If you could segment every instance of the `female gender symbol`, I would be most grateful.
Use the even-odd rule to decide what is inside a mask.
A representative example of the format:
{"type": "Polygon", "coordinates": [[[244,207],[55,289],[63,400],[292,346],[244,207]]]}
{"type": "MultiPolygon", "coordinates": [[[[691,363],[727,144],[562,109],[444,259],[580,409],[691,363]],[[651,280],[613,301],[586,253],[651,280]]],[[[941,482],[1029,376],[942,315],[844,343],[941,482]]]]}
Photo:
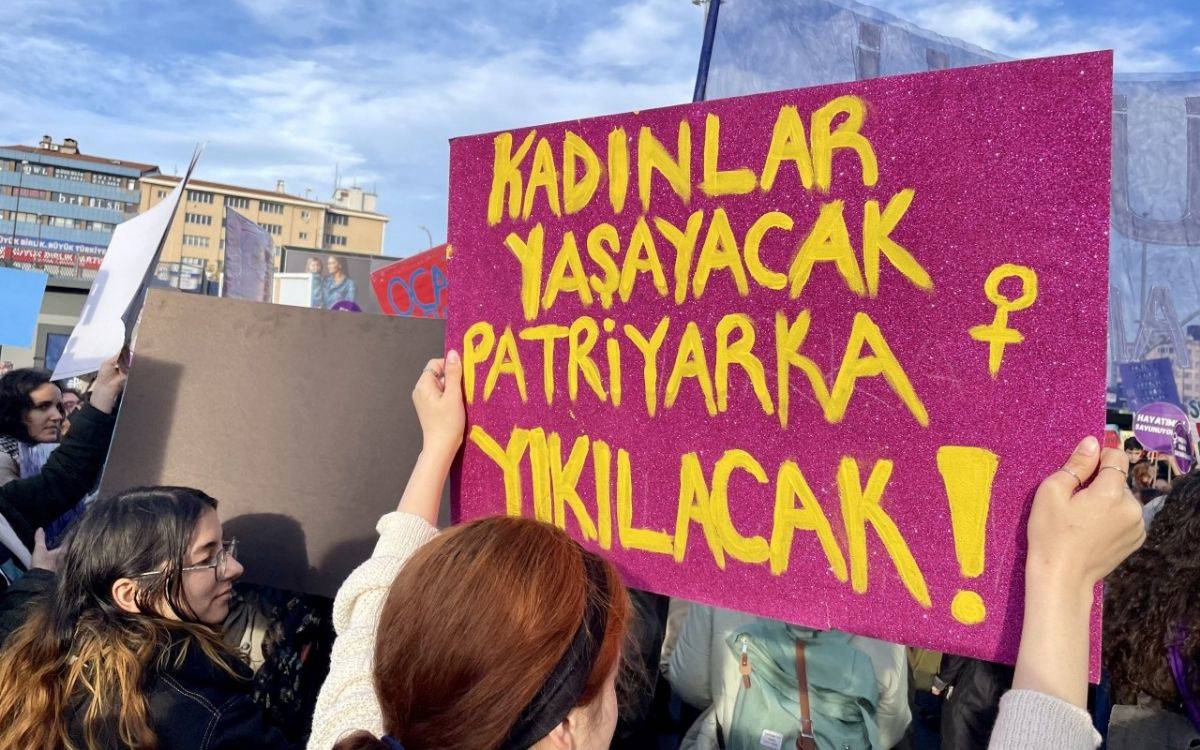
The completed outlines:
{"type": "Polygon", "coordinates": [[[1006,345],[1024,342],[1024,337],[1017,329],[1008,327],[1008,316],[1010,312],[1026,309],[1033,304],[1037,296],[1037,274],[1033,269],[1015,264],[1003,264],[993,270],[984,283],[985,296],[997,307],[993,322],[989,325],[978,325],[969,329],[969,334],[974,340],[989,343],[989,371],[994,379],[998,374],[1006,345]],[[1009,299],[999,291],[1000,284],[1009,277],[1021,280],[1021,294],[1015,299],[1009,299]]]}

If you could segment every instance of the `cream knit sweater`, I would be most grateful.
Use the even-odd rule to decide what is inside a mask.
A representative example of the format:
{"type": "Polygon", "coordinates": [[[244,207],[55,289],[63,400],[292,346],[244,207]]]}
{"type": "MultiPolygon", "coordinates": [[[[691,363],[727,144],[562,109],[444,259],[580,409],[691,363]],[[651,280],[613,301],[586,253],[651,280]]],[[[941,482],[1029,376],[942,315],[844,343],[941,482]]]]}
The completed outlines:
{"type": "MultiPolygon", "coordinates": [[[[330,672],[318,696],[308,750],[330,750],[341,737],[361,728],[379,737],[385,732],[373,682],[373,655],[380,614],[393,579],[416,550],[436,536],[438,530],[423,519],[411,514],[395,512],[382,516],[376,527],[380,537],[371,558],[354,571],[338,591],[334,605],[334,624],[338,635],[332,651],[330,672]]],[[[1088,712],[1054,697],[1027,690],[1013,690],[1004,695],[989,748],[993,750],[1093,750],[1100,745],[1088,712]]]]}
{"type": "Polygon", "coordinates": [[[420,517],[408,513],[394,512],[381,517],[376,528],[380,536],[371,558],[356,569],[339,589],[334,602],[333,616],[337,637],[332,650],[330,672],[318,696],[307,750],[330,750],[341,737],[356,730],[367,730],[377,737],[385,733],[373,681],[373,657],[379,618],[393,580],[415,551],[436,536],[438,530],[420,517]]]}
{"type": "Polygon", "coordinates": [[[1094,750],[1100,746],[1101,737],[1094,728],[1090,714],[1084,709],[1044,693],[1028,690],[1010,690],[1001,699],[999,714],[990,741],[989,750],[1094,750]]]}

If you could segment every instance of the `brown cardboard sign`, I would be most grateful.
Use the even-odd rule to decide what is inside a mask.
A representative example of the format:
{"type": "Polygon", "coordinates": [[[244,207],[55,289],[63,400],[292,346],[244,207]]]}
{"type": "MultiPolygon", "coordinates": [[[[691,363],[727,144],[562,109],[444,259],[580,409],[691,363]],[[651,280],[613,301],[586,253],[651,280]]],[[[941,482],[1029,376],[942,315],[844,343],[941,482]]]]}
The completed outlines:
{"type": "Polygon", "coordinates": [[[380,516],[394,510],[421,447],[421,431],[409,394],[427,359],[443,355],[444,328],[441,320],[362,315],[182,294],[154,288],[147,297],[137,338],[135,355],[101,489],[102,497],[138,485],[181,485],[199,488],[217,499],[226,538],[237,536],[246,580],[285,589],[332,596],[349,573],[370,555],[377,537],[374,528],[380,516]]]}

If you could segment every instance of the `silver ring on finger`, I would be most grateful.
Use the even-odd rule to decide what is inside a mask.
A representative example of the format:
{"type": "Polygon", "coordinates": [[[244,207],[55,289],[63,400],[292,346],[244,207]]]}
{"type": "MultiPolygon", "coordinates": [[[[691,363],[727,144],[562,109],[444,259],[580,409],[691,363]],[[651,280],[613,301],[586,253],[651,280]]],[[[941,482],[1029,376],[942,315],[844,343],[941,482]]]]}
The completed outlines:
{"type": "Polygon", "coordinates": [[[1119,472],[1126,477],[1128,477],[1128,472],[1120,467],[1111,465],[1105,465],[1101,466],[1100,470],[1110,469],[1119,472]]]}
{"type": "Polygon", "coordinates": [[[1076,490],[1083,485],[1082,480],[1077,473],[1070,469],[1065,467],[1061,467],[1056,471],[1064,472],[1068,474],[1074,478],[1077,484],[1076,490]]]}

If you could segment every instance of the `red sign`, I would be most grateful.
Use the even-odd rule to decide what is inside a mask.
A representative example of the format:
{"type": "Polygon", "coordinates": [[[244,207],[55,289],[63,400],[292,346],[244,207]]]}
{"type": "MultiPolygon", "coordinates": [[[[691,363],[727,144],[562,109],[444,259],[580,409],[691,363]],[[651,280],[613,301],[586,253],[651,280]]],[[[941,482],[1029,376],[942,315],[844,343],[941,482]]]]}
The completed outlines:
{"type": "Polygon", "coordinates": [[[448,278],[446,271],[448,245],[443,244],[371,272],[371,283],[382,310],[386,315],[426,318],[447,318],[448,278]]]}

